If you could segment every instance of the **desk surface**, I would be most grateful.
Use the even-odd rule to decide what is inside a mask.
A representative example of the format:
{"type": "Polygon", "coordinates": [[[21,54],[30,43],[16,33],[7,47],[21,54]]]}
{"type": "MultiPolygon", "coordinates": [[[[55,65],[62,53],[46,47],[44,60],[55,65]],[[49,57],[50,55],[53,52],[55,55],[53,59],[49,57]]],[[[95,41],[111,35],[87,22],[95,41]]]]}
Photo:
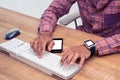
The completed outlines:
{"type": "MultiPolygon", "coordinates": [[[[96,56],[86,61],[85,65],[84,66],[80,72],[74,76],[71,80],[118,80],[120,77],[120,55],[118,54],[113,54],[115,55],[111,55],[100,57],[96,56]]],[[[22,40],[28,42],[36,37],[36,34],[37,28],[39,24],[39,20],[22,14],[11,11],[6,9],[0,8],[0,43],[5,41],[4,38],[4,34],[12,28],[17,27],[21,29],[22,30],[22,34],[19,36],[17,38],[22,40]]],[[[12,58],[7,54],[4,52],[0,51],[0,80],[59,80],[43,73],[23,63],[12,58]]],[[[97,40],[103,38],[93,35],[89,34],[79,31],[64,27],[58,25],[55,30],[53,34],[53,37],[62,37],[64,40],[64,49],[68,47],[74,46],[82,44],[84,40],[89,39],[97,40]]]]}

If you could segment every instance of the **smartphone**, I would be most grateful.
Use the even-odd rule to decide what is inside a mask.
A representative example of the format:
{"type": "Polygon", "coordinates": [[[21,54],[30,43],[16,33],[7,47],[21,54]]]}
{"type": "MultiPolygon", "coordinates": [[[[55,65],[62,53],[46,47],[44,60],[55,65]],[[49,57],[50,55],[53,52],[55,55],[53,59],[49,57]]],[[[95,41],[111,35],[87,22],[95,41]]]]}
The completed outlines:
{"type": "Polygon", "coordinates": [[[53,41],[54,41],[54,45],[51,51],[53,53],[61,53],[63,49],[63,39],[61,38],[54,38],[53,41]]]}

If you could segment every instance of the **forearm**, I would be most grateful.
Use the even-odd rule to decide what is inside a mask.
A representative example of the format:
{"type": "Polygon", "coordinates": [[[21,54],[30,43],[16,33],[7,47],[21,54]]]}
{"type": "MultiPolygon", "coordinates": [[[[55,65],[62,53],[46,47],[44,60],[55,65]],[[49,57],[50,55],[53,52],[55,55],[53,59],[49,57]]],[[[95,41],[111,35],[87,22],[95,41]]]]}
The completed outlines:
{"type": "Polygon", "coordinates": [[[118,53],[120,52],[120,34],[117,34],[113,36],[108,38],[103,38],[105,39],[101,40],[95,42],[96,47],[96,51],[97,50],[99,55],[103,55],[107,54],[118,53]]]}
{"type": "Polygon", "coordinates": [[[40,22],[40,31],[46,31],[47,30],[51,32],[53,31],[59,18],[64,15],[68,13],[70,8],[72,5],[76,0],[69,1],[67,0],[54,0],[50,5],[45,11],[42,16],[40,22]]]}

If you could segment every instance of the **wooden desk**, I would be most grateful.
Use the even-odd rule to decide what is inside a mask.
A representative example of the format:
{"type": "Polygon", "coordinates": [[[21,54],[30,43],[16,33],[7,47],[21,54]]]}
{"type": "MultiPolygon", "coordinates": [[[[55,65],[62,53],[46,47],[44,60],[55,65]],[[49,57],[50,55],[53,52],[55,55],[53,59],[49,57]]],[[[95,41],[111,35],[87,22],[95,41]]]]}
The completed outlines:
{"type": "MultiPolygon", "coordinates": [[[[120,76],[120,54],[115,54],[113,55],[98,57],[96,56],[88,60],[81,71],[71,79],[74,80],[119,80],[120,76]]],[[[6,9],[0,8],[0,43],[5,41],[4,38],[4,34],[9,30],[12,28],[17,27],[21,29],[22,30],[22,34],[19,36],[17,38],[25,41],[29,43],[30,40],[34,39],[35,36],[36,38],[37,28],[39,24],[39,19],[31,18],[33,17],[28,16],[18,13],[11,11],[6,9]]],[[[5,53],[5,52],[0,51],[0,80],[58,80],[45,74],[23,63],[12,58],[6,54],[5,53]]],[[[65,27],[59,26],[57,26],[53,34],[53,37],[62,37],[64,40],[64,48],[65,48],[82,44],[84,40],[89,39],[97,40],[102,38],[89,34],[71,29],[65,27]]]]}

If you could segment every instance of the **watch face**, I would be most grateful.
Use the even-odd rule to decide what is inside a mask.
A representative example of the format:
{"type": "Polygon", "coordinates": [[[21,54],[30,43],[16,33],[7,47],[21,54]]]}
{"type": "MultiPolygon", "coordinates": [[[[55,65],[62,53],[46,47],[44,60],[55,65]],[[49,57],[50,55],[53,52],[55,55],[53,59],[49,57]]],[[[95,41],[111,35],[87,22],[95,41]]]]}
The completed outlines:
{"type": "Polygon", "coordinates": [[[94,45],[94,41],[93,43],[91,40],[87,40],[89,41],[86,41],[87,46],[91,46],[94,45]]]}

